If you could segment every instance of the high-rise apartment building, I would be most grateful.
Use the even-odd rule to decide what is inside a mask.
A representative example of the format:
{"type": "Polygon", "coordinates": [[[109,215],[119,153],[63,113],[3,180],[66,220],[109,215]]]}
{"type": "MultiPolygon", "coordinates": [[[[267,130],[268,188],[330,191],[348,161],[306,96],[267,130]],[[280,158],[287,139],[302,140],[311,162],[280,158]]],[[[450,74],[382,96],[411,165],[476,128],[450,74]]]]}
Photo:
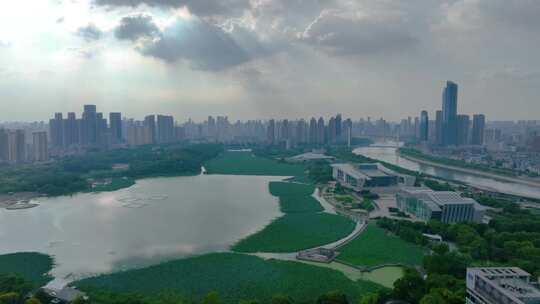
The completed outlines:
{"type": "Polygon", "coordinates": [[[64,120],[63,126],[63,130],[64,146],[68,147],[74,145],[78,145],[80,141],[79,140],[79,126],[80,122],[76,119],[76,114],[72,112],[70,112],[67,117],[68,118],[64,120]]]}
{"type": "Polygon", "coordinates": [[[317,121],[313,116],[310,121],[309,128],[308,141],[310,144],[314,144],[317,143],[317,121]]]}
{"type": "Polygon", "coordinates": [[[155,116],[153,115],[150,115],[146,116],[143,123],[145,130],[145,138],[144,142],[146,142],[152,144],[156,143],[156,127],[155,116]]]}
{"type": "Polygon", "coordinates": [[[111,137],[108,128],[107,124],[107,120],[104,117],[103,113],[97,113],[96,116],[96,138],[95,145],[100,148],[104,149],[108,148],[109,145],[111,141],[111,137]]]}
{"type": "Polygon", "coordinates": [[[49,132],[51,140],[51,145],[56,148],[59,148],[64,146],[64,123],[62,113],[55,113],[54,118],[54,119],[49,120],[49,132]]]}
{"type": "Polygon", "coordinates": [[[428,141],[429,131],[429,121],[428,112],[424,110],[424,111],[421,112],[419,126],[419,137],[420,141],[428,141]]]}
{"type": "Polygon", "coordinates": [[[162,143],[170,143],[174,141],[175,140],[174,131],[174,120],[173,116],[158,115],[157,118],[157,142],[161,144],[162,143]]]}
{"type": "Polygon", "coordinates": [[[335,141],[341,141],[342,139],[343,131],[342,120],[342,116],[341,114],[337,114],[335,118],[335,141]]]}
{"type": "Polygon", "coordinates": [[[328,142],[331,143],[335,143],[337,138],[337,126],[336,119],[333,117],[331,117],[328,123],[328,142]]]}
{"type": "Polygon", "coordinates": [[[349,147],[352,145],[352,136],[353,124],[351,118],[347,119],[343,122],[342,128],[343,136],[342,134],[343,140],[349,147]]]}
{"type": "Polygon", "coordinates": [[[2,162],[6,162],[8,161],[9,153],[8,132],[8,131],[4,129],[0,129],[0,163],[2,162]]]}
{"type": "Polygon", "coordinates": [[[280,140],[288,142],[290,138],[290,132],[289,121],[286,119],[285,119],[281,122],[280,131],[280,140]]]}
{"type": "Polygon", "coordinates": [[[84,105],[84,110],[82,116],[80,132],[81,144],[84,145],[95,145],[97,142],[97,110],[95,105],[84,105]]]}
{"type": "Polygon", "coordinates": [[[216,138],[216,121],[212,116],[208,116],[207,125],[207,132],[209,137],[215,140],[216,138]]]}
{"type": "Polygon", "coordinates": [[[485,115],[481,114],[477,114],[473,116],[472,138],[471,143],[474,145],[483,145],[484,143],[484,138],[485,122],[486,120],[485,115]]]}
{"type": "Polygon", "coordinates": [[[458,115],[458,145],[468,145],[470,142],[470,120],[469,115],[458,115]]]}
{"type": "Polygon", "coordinates": [[[110,129],[111,139],[113,143],[118,143],[122,142],[122,122],[121,113],[117,112],[112,112],[110,113],[109,114],[109,119],[110,129]]]}
{"type": "Polygon", "coordinates": [[[444,146],[453,145],[457,145],[457,108],[458,90],[458,86],[455,82],[448,81],[446,86],[443,91],[442,114],[442,143],[444,146]]]}
{"type": "Polygon", "coordinates": [[[8,162],[13,164],[18,163],[23,163],[26,159],[25,131],[23,130],[9,130],[8,133],[8,162]]]}
{"type": "Polygon", "coordinates": [[[272,119],[268,121],[267,131],[266,135],[266,139],[268,144],[274,144],[275,138],[275,121],[276,120],[272,119]]]}
{"type": "Polygon", "coordinates": [[[325,124],[323,116],[318,119],[317,128],[318,132],[317,137],[317,142],[320,146],[321,145],[325,144],[326,139],[325,124]]]}
{"type": "Polygon", "coordinates": [[[32,143],[32,160],[34,161],[41,162],[46,161],[49,159],[48,148],[47,133],[43,131],[39,131],[41,132],[33,132],[32,135],[33,140],[32,143]]]}
{"type": "Polygon", "coordinates": [[[442,145],[443,143],[443,115],[442,111],[438,110],[440,111],[436,111],[435,129],[435,143],[438,145],[442,145]]]}

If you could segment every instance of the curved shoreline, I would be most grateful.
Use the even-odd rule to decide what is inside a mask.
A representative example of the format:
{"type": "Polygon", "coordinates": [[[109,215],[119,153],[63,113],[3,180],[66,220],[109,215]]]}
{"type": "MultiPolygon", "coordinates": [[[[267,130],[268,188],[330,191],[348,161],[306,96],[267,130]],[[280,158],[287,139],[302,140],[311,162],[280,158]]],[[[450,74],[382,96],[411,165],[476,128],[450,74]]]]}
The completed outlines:
{"type": "Polygon", "coordinates": [[[506,182],[521,184],[534,187],[540,187],[540,181],[536,182],[513,177],[499,175],[492,173],[472,169],[453,166],[439,163],[414,157],[408,155],[402,154],[398,152],[400,157],[412,161],[422,164],[429,165],[435,167],[447,169],[469,174],[476,175],[482,177],[490,178],[501,181],[506,182]]]}

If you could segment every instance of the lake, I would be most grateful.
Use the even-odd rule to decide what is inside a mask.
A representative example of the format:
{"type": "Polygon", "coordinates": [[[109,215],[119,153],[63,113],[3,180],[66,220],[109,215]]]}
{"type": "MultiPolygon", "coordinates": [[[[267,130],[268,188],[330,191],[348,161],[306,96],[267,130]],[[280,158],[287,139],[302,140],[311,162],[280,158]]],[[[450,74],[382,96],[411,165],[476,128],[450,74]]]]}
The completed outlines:
{"type": "Polygon", "coordinates": [[[23,210],[0,210],[0,254],[27,251],[41,252],[54,256],[56,265],[52,272],[56,279],[53,283],[58,285],[91,275],[144,266],[171,259],[217,251],[223,251],[239,240],[263,228],[280,215],[278,199],[269,194],[267,183],[283,179],[275,177],[218,175],[201,175],[186,177],[141,179],[133,187],[112,192],[39,199],[40,207],[23,210]]]}

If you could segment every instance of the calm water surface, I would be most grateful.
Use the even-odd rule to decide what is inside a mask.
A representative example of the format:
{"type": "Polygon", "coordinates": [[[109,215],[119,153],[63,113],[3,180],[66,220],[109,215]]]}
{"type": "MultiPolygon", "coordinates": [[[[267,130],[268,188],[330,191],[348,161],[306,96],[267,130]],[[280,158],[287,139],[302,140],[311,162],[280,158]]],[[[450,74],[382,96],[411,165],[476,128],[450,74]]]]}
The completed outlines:
{"type": "Polygon", "coordinates": [[[499,192],[528,197],[536,198],[540,198],[540,187],[536,187],[520,184],[502,181],[477,175],[465,173],[449,169],[436,167],[419,163],[400,157],[395,147],[362,147],[354,150],[354,153],[362,155],[389,163],[394,164],[407,169],[416,171],[443,178],[460,181],[482,189],[491,190],[499,192]]]}
{"type": "Polygon", "coordinates": [[[237,241],[263,228],[274,218],[281,215],[277,199],[269,194],[268,182],[282,179],[278,177],[268,177],[217,175],[202,175],[190,177],[162,178],[141,180],[133,187],[113,192],[94,194],[80,194],[70,197],[41,199],[39,207],[23,210],[0,210],[0,254],[24,251],[35,251],[54,255],[57,264],[52,273],[58,281],[64,282],[95,274],[148,265],[169,259],[210,252],[226,250],[237,241]]]}

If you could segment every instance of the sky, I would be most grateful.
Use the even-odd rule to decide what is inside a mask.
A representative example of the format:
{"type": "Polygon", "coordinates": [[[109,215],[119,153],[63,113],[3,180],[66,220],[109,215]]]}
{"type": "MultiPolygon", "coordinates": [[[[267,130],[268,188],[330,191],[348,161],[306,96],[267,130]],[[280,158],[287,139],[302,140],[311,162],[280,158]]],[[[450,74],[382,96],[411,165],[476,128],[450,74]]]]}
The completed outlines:
{"type": "Polygon", "coordinates": [[[441,106],[441,94],[446,81],[451,80],[459,84],[458,112],[468,114],[485,113],[490,120],[540,119],[540,0],[160,0],[5,0],[0,2],[0,121],[22,121],[47,120],[56,112],[81,112],[83,104],[96,104],[101,112],[119,111],[130,117],[140,118],[149,113],[170,114],[180,121],[190,118],[201,120],[210,115],[227,115],[232,119],[296,118],[339,114],[354,118],[367,117],[397,120],[407,116],[418,116],[421,110],[428,110],[432,116],[441,106]]]}

